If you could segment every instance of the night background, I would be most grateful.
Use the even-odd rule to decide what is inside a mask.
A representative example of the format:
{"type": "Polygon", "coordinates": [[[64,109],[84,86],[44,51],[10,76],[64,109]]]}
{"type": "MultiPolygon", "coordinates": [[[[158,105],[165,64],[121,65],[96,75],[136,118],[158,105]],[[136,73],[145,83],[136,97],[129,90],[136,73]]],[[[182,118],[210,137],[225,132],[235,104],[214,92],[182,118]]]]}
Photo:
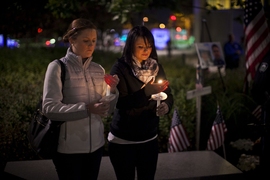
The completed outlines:
{"type": "MultiPolygon", "coordinates": [[[[241,57],[240,68],[233,70],[226,70],[226,75],[222,77],[218,75],[203,71],[205,86],[212,86],[212,95],[202,96],[200,136],[199,148],[196,143],[196,99],[186,100],[186,93],[195,88],[196,76],[196,67],[198,60],[195,44],[201,42],[220,42],[223,47],[229,33],[234,33],[236,41],[245,48],[243,40],[245,36],[243,26],[244,0],[138,0],[22,0],[10,0],[0,7],[1,16],[0,21],[0,149],[1,155],[0,160],[1,174],[0,179],[7,178],[4,170],[7,162],[33,160],[40,159],[31,149],[26,138],[26,133],[31,117],[39,96],[42,92],[43,79],[48,63],[54,59],[62,57],[69,45],[62,42],[62,37],[72,20],[82,17],[90,19],[98,28],[98,41],[95,53],[95,60],[103,66],[107,72],[115,60],[120,56],[129,29],[138,24],[142,24],[149,28],[154,35],[160,63],[164,66],[167,75],[175,98],[175,107],[178,108],[182,123],[186,129],[191,145],[185,151],[205,150],[211,128],[216,115],[217,100],[218,101],[228,129],[225,140],[227,160],[246,174],[246,177],[259,177],[261,173],[258,158],[261,152],[260,138],[264,130],[259,124],[258,119],[251,113],[257,106],[250,93],[243,93],[243,84],[246,71],[245,64],[245,56],[241,57]],[[169,54],[167,44],[169,38],[172,42],[171,58],[169,54]],[[247,159],[240,161],[243,154],[248,155],[247,159]],[[226,90],[220,80],[225,82],[226,90]]],[[[161,118],[159,139],[160,147],[160,153],[167,153],[168,139],[173,111],[169,115],[161,118]]],[[[263,0],[264,9],[268,25],[270,14],[269,1],[263,0]]],[[[224,159],[224,149],[221,147],[213,151],[224,159]]],[[[110,117],[104,120],[106,134],[110,121],[110,117]]]]}

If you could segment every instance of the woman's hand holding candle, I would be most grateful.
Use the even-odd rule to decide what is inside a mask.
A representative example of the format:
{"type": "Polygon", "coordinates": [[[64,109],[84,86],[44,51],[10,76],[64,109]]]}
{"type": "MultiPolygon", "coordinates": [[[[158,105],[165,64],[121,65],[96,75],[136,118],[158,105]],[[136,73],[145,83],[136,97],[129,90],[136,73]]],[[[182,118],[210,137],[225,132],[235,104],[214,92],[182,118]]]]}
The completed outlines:
{"type": "Polygon", "coordinates": [[[169,109],[168,105],[164,102],[163,102],[157,107],[156,111],[158,116],[162,116],[168,113],[169,109]]]}
{"type": "Polygon", "coordinates": [[[167,89],[169,84],[170,83],[166,80],[162,80],[162,82],[158,83],[153,83],[153,81],[148,82],[144,88],[145,88],[145,92],[146,96],[151,96],[152,94],[156,94],[161,92],[167,89]]]}
{"type": "Polygon", "coordinates": [[[110,90],[111,91],[110,85],[107,84],[106,95],[107,96],[111,95],[110,94],[110,90]]]}
{"type": "Polygon", "coordinates": [[[107,83],[107,87],[106,96],[108,96],[112,93],[115,93],[116,91],[116,87],[119,82],[119,79],[117,75],[115,75],[105,74],[104,77],[105,82],[107,83]]]}
{"type": "Polygon", "coordinates": [[[112,75],[106,74],[105,76],[104,74],[104,79],[107,85],[106,86],[106,96],[102,97],[100,100],[100,102],[109,102],[113,100],[114,98],[115,100],[116,95],[115,95],[118,82],[119,84],[119,79],[117,75],[112,75]]]}
{"type": "Polygon", "coordinates": [[[161,91],[167,90],[169,83],[167,80],[161,80],[157,82],[159,83],[153,83],[153,80],[149,81],[144,88],[146,96],[147,95],[151,95],[151,97],[152,99],[157,101],[157,116],[159,116],[158,112],[159,113],[160,111],[163,116],[163,111],[158,110],[161,109],[164,107],[163,103],[165,102],[162,102],[162,106],[160,105],[161,101],[166,99],[167,98],[167,94],[161,91]]]}

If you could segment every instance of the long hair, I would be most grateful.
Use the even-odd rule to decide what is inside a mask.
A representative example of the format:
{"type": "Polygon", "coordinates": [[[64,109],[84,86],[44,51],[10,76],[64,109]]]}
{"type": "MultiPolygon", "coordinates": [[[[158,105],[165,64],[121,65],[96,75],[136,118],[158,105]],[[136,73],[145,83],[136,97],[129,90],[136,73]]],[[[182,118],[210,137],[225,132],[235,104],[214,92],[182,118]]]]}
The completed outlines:
{"type": "Polygon", "coordinates": [[[150,45],[151,45],[152,49],[149,58],[156,59],[154,60],[158,61],[158,58],[156,49],[153,35],[150,30],[146,27],[142,25],[139,25],[134,27],[129,31],[126,42],[123,52],[122,57],[130,66],[131,67],[133,67],[133,65],[132,65],[134,60],[132,57],[135,47],[135,41],[136,41],[138,37],[142,37],[146,43],[147,40],[150,45]]]}

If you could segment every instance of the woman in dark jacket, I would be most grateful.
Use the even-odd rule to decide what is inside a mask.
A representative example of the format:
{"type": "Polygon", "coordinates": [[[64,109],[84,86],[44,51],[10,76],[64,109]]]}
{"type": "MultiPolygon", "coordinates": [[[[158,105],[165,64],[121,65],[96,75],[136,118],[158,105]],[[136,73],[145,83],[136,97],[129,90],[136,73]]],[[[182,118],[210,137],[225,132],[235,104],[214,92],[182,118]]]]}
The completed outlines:
{"type": "Polygon", "coordinates": [[[130,30],[125,45],[122,56],[113,66],[110,73],[117,74],[120,81],[116,88],[119,90],[119,96],[108,136],[109,146],[109,155],[118,180],[130,180],[135,178],[135,169],[137,170],[137,179],[153,180],[155,175],[158,156],[158,142],[157,138],[158,134],[159,117],[169,113],[173,104],[173,97],[163,68],[160,63],[159,65],[153,35],[145,26],[136,26],[130,30]],[[157,105],[157,101],[153,99],[153,95],[161,92],[166,93],[167,98],[161,101],[160,105],[157,105]],[[156,82],[162,80],[161,84],[156,82]]]}

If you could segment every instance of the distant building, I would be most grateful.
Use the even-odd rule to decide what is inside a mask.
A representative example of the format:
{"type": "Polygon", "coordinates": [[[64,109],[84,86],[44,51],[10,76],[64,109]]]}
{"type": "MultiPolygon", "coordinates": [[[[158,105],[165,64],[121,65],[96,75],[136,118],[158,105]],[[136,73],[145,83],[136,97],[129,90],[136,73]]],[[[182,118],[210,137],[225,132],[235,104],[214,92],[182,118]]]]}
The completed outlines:
{"type": "Polygon", "coordinates": [[[232,32],[235,36],[235,40],[241,43],[244,36],[243,23],[239,20],[243,19],[244,9],[240,7],[235,6],[231,8],[231,1],[227,0],[193,0],[193,7],[194,19],[193,23],[194,29],[193,33],[195,37],[195,42],[208,42],[213,41],[220,42],[223,46],[223,43],[227,41],[228,34],[232,32]],[[205,4],[206,2],[217,8],[217,10],[211,10],[210,12],[205,8],[205,4]]]}

